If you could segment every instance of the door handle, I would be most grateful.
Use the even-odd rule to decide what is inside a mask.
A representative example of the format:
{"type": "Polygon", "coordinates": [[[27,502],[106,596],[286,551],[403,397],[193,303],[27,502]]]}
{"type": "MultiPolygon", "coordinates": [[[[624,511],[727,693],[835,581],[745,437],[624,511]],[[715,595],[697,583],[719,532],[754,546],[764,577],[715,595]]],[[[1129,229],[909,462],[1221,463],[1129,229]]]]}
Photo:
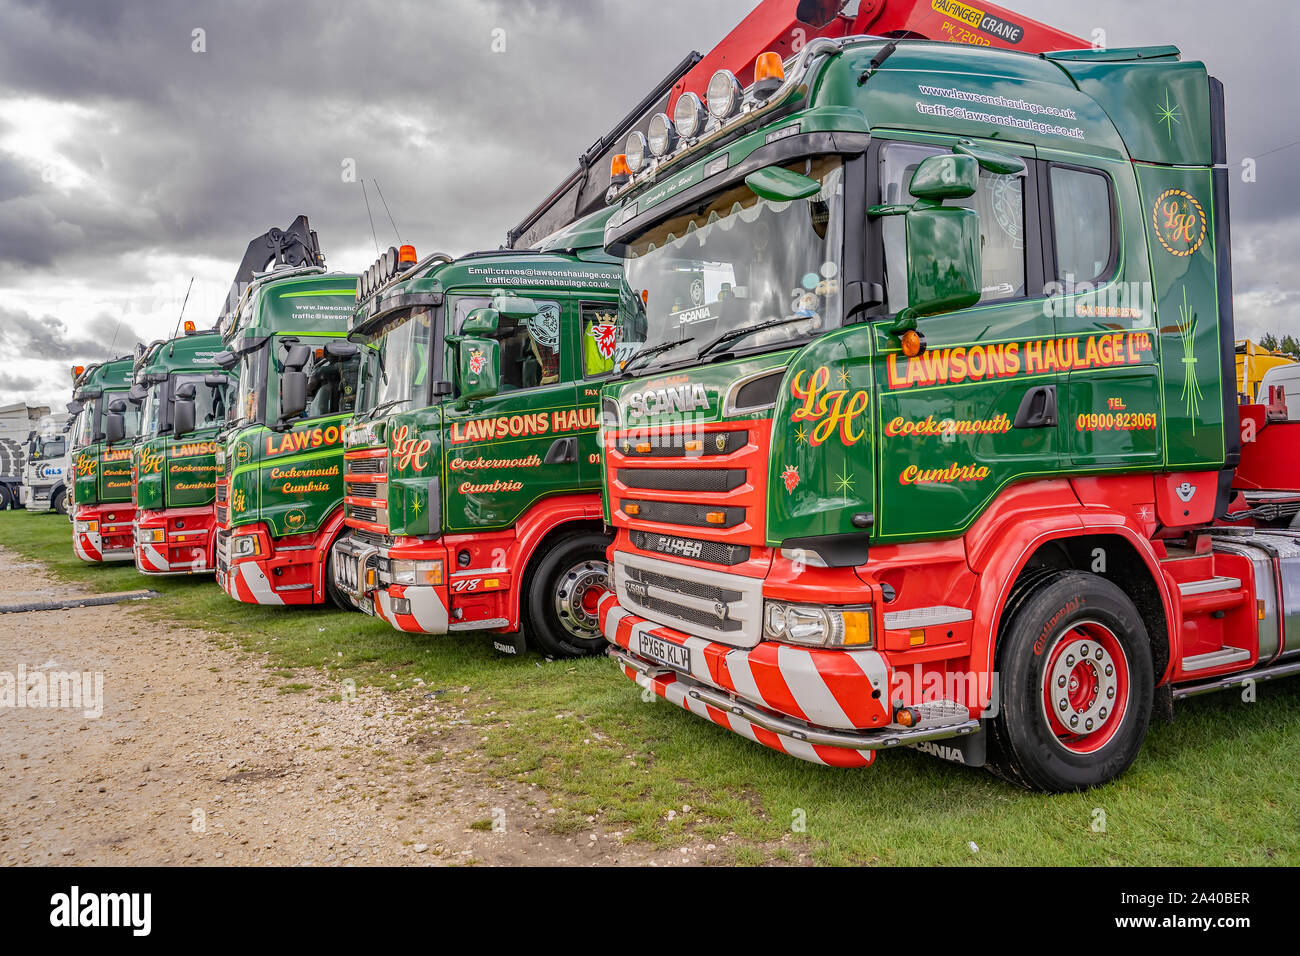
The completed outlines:
{"type": "Polygon", "coordinates": [[[569,437],[556,439],[549,448],[544,458],[544,464],[564,464],[573,463],[578,460],[578,444],[577,439],[569,437]]]}
{"type": "Polygon", "coordinates": [[[1030,428],[1053,427],[1057,426],[1057,398],[1055,385],[1041,385],[1032,387],[1025,392],[1013,422],[1014,428],[1030,428]]]}

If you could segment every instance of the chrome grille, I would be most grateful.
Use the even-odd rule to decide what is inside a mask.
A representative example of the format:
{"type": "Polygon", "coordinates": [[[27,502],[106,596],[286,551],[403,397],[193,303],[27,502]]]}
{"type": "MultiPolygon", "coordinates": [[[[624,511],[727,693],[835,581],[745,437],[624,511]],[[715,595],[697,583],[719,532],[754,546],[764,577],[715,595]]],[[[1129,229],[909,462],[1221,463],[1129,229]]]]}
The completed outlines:
{"type": "Polygon", "coordinates": [[[372,523],[377,523],[377,512],[375,508],[364,506],[349,504],[345,506],[346,516],[372,523]]]}
{"type": "Polygon", "coordinates": [[[361,474],[379,474],[384,472],[387,458],[381,457],[346,459],[345,470],[352,473],[361,474]]]}
{"type": "Polygon", "coordinates": [[[628,458],[666,457],[694,457],[702,455],[728,455],[744,447],[748,442],[748,431],[715,432],[693,431],[685,433],[679,432],[655,432],[639,435],[634,430],[618,441],[618,450],[628,458]],[[687,442],[700,444],[689,451],[686,446],[687,442]]]}
{"type": "Polygon", "coordinates": [[[716,570],[690,567],[648,556],[616,552],[614,558],[614,583],[620,605],[638,616],[692,635],[736,646],[753,647],[761,638],[762,580],[716,570]]]}
{"type": "Polygon", "coordinates": [[[346,493],[353,496],[375,499],[380,498],[379,484],[366,482],[349,482],[346,487],[347,491],[346,493]]]}

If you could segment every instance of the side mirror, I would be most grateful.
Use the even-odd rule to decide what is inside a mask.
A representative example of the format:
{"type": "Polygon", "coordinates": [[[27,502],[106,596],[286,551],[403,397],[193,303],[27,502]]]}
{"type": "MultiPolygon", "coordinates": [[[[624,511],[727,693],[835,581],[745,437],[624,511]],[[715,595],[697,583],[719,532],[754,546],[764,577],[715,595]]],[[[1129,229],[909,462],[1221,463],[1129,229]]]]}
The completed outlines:
{"type": "MultiPolygon", "coordinates": [[[[104,439],[109,445],[123,440],[125,436],[125,421],[123,411],[110,411],[105,415],[104,424],[104,439]]],[[[124,404],[119,401],[113,405],[122,405],[124,410],[124,404]]]]}
{"type": "Polygon", "coordinates": [[[193,431],[195,427],[195,421],[196,413],[193,395],[187,398],[180,395],[180,389],[173,405],[172,437],[178,438],[193,431]]]}
{"type": "Polygon", "coordinates": [[[280,418],[282,422],[298,417],[306,410],[308,400],[307,395],[308,382],[306,373],[299,370],[284,371],[280,377],[279,385],[280,393],[280,418]]]}
{"type": "MultiPolygon", "coordinates": [[[[498,333],[501,311],[493,308],[479,308],[471,311],[465,320],[460,331],[460,336],[487,338],[494,338],[498,333]]],[[[525,318],[536,314],[536,308],[527,313],[525,318]]]]}
{"type": "Polygon", "coordinates": [[[81,413],[84,408],[84,403],[75,400],[66,404],[66,408],[69,414],[75,416],[81,413]]]}
{"type": "Polygon", "coordinates": [[[910,205],[873,206],[867,212],[875,216],[905,215],[908,289],[908,307],[899,313],[890,331],[896,336],[915,329],[917,317],[958,310],[976,304],[982,295],[981,280],[982,272],[978,213],[971,208],[942,205],[945,199],[964,199],[974,195],[978,187],[980,163],[974,156],[948,154],[928,157],[919,164],[908,188],[917,201],[910,205]]]}
{"type": "Polygon", "coordinates": [[[326,344],[325,349],[326,356],[334,361],[345,361],[356,357],[360,350],[356,344],[345,340],[333,340],[326,344]]]}
{"type": "Polygon", "coordinates": [[[146,389],[139,385],[131,387],[127,395],[127,400],[133,404],[138,406],[143,404],[148,394],[146,389]]]}
{"type": "Polygon", "coordinates": [[[213,361],[216,366],[224,370],[228,371],[234,368],[238,363],[238,357],[232,350],[225,350],[214,356],[213,361]]]}
{"type": "Polygon", "coordinates": [[[761,168],[745,177],[745,184],[760,198],[771,201],[785,202],[809,198],[818,194],[822,188],[822,184],[817,180],[780,166],[761,168]]]}
{"type": "Polygon", "coordinates": [[[470,402],[496,395],[499,389],[499,345],[495,340],[458,336],[455,345],[457,356],[457,382],[459,393],[457,408],[463,410],[470,402]]]}
{"type": "Polygon", "coordinates": [[[190,382],[181,385],[176,389],[175,396],[175,400],[180,401],[194,401],[197,396],[197,389],[194,383],[190,382]]]}
{"type": "Polygon", "coordinates": [[[979,177],[979,163],[973,156],[946,154],[928,157],[919,164],[910,182],[909,193],[918,200],[938,203],[946,199],[962,199],[971,197],[977,192],[979,177]]]}
{"type": "Polygon", "coordinates": [[[286,370],[299,371],[303,369],[311,359],[312,349],[305,345],[292,345],[288,349],[283,365],[286,370]]]}
{"type": "Polygon", "coordinates": [[[204,384],[209,387],[214,388],[220,388],[225,387],[229,380],[227,376],[215,373],[211,373],[204,376],[204,384]]]}
{"type": "MultiPolygon", "coordinates": [[[[492,297],[492,309],[503,317],[516,320],[525,320],[537,314],[539,310],[535,302],[530,298],[511,295],[499,292],[492,297]]],[[[464,327],[462,327],[462,334],[473,334],[464,327]]]]}

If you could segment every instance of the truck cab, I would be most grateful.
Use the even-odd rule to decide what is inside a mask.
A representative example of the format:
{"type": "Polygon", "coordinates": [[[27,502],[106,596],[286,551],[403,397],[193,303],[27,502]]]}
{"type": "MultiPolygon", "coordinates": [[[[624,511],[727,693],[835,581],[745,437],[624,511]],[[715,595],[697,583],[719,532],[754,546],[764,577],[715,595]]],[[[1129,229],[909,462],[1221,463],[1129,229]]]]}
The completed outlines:
{"type": "Polygon", "coordinates": [[[131,445],[139,426],[139,409],[127,400],[135,356],[127,355],[104,363],[74,370],[74,422],[72,436],[72,518],[74,551],[81,560],[93,563],[133,560],[133,525],[135,509],[131,499],[131,445]],[[108,433],[110,421],[120,423],[120,434],[112,437],[108,433]]]}
{"type": "Polygon", "coordinates": [[[69,509],[68,478],[71,468],[70,428],[73,420],[69,414],[43,416],[39,419],[27,443],[27,455],[23,470],[20,500],[26,510],[33,512],[53,511],[66,516],[69,509]]]}
{"type": "Polygon", "coordinates": [[[217,443],[216,512],[216,580],[231,598],[247,603],[270,605],[321,604],[330,599],[342,607],[351,607],[326,574],[330,546],[343,528],[343,428],[355,407],[359,348],[346,340],[347,326],[355,300],[357,276],[310,265],[258,274],[220,324],[224,352],[216,360],[219,367],[235,373],[238,383],[217,443]]]}
{"type": "Polygon", "coordinates": [[[358,413],[345,432],[346,533],[334,547],[335,580],[361,607],[406,632],[438,635],[460,631],[489,631],[503,652],[522,651],[521,623],[527,621],[527,640],[549,656],[576,656],[604,649],[595,616],[596,601],[607,585],[604,552],[609,540],[601,525],[599,451],[596,440],[599,387],[615,366],[615,323],[623,290],[619,266],[600,249],[604,212],[550,236],[536,248],[415,259],[414,251],[393,249],[362,277],[350,338],[365,345],[358,413]]]}
{"type": "Polygon", "coordinates": [[[140,409],[140,429],[133,449],[132,490],[135,507],[134,551],[136,568],[144,574],[194,574],[215,572],[215,542],[216,436],[225,423],[227,406],[232,397],[233,376],[216,365],[215,357],[225,349],[220,335],[214,331],[200,332],[190,323],[184,335],[140,349],[133,373],[134,385],[127,398],[140,409]]]}
{"type": "MultiPolygon", "coordinates": [[[[816,763],[865,767],[879,750],[912,745],[1047,791],[1080,789],[1118,776],[1136,757],[1155,703],[1300,671],[1296,531],[1257,525],[1278,511],[1251,506],[1225,521],[1258,444],[1242,440],[1235,390],[1222,85],[1172,47],[1018,53],[958,43],[853,36],[812,41],[793,57],[760,56],[750,85],[719,69],[704,98],[684,95],[613,161],[606,250],[622,258],[644,333],[620,333],[641,345],[603,391],[604,463],[614,589],[598,612],[613,656],[630,679],[695,714],[775,749],[816,763]]],[[[1295,471],[1259,479],[1295,503],[1295,471]]],[[[1287,417],[1268,410],[1280,441],[1287,417]]]]}

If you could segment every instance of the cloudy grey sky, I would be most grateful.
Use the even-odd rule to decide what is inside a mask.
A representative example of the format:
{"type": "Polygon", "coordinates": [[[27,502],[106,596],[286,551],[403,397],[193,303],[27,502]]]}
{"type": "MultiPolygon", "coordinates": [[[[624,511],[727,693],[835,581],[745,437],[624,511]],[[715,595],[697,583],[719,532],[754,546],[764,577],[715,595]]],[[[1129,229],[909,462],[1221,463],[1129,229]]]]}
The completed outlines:
{"type": "MultiPolygon", "coordinates": [[[[0,0],[0,403],[30,399],[62,407],[69,387],[67,366],[127,352],[136,340],[170,336],[189,278],[197,277],[186,316],[210,324],[250,237],[308,213],[332,268],[364,268],[375,256],[360,185],[342,180],[343,161],[354,159],[358,177],[379,182],[403,239],[424,252],[492,248],[575,164],[576,158],[691,49],[706,51],[752,8],[756,0],[355,0],[346,3],[146,0],[0,0]],[[194,29],[205,30],[206,53],[192,51],[194,29]],[[505,51],[493,52],[494,30],[504,30],[505,51]]],[[[1237,317],[1243,332],[1300,331],[1300,144],[1294,80],[1287,75],[1300,25],[1300,5],[1286,0],[1092,0],[1004,0],[1007,7],[1084,37],[1105,29],[1108,46],[1176,43],[1188,58],[1202,59],[1227,84],[1230,157],[1256,159],[1256,182],[1234,178],[1232,195],[1237,317]]],[[[387,214],[370,194],[381,246],[395,242],[387,214]]]]}

